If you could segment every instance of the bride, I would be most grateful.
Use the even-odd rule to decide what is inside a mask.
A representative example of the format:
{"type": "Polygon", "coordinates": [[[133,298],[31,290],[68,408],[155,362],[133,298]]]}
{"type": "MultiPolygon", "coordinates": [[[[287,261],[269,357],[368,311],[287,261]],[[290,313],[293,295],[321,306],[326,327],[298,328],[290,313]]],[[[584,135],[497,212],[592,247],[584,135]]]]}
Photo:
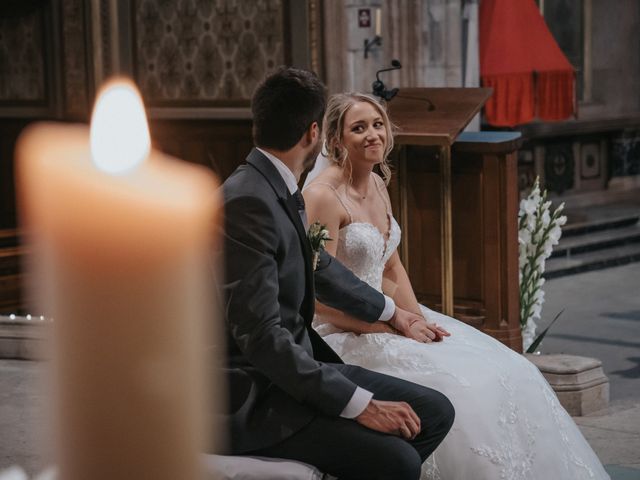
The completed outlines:
{"type": "Polygon", "coordinates": [[[323,127],[327,160],[313,180],[307,183],[304,192],[309,220],[325,224],[336,241],[327,242],[326,249],[372,286],[392,297],[399,307],[423,315],[435,335],[434,340],[421,343],[399,335],[385,322],[367,324],[321,304],[317,306],[314,326],[324,339],[346,362],[418,383],[441,391],[453,402],[457,417],[449,434],[423,467],[423,478],[451,480],[460,479],[609,479],[598,459],[535,366],[520,355],[472,327],[419,305],[397,251],[402,232],[392,215],[387,189],[390,172],[386,159],[393,146],[390,122],[384,109],[373,97],[361,94],[341,94],[332,96],[328,104],[323,127]],[[371,170],[376,165],[380,166],[382,178],[371,170]]]}

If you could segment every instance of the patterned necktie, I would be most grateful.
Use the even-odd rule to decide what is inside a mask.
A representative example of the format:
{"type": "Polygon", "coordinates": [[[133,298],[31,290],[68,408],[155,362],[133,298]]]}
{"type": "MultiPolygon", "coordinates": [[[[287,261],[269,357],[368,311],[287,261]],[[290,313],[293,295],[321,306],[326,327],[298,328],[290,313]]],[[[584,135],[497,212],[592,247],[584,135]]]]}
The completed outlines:
{"type": "Polygon", "coordinates": [[[292,195],[296,203],[299,214],[302,222],[306,231],[308,228],[308,223],[304,199],[299,189],[292,195]]]}

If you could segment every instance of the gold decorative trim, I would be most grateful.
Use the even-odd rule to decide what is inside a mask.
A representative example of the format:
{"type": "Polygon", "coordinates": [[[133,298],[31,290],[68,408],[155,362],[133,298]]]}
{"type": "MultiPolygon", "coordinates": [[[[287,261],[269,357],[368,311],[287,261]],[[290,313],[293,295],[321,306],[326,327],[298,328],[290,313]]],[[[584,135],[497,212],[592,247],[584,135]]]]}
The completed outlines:
{"type": "Polygon", "coordinates": [[[451,188],[451,146],[447,145],[440,149],[441,199],[441,236],[442,240],[441,247],[441,279],[442,313],[448,316],[453,316],[454,312],[453,277],[452,246],[452,203],[451,199],[452,195],[451,188]]]}

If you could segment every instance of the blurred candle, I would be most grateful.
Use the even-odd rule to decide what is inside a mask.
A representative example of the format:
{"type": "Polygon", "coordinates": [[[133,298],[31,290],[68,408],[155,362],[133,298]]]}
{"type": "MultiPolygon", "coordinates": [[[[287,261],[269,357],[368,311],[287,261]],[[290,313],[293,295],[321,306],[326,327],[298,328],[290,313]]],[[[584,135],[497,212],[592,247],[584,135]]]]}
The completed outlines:
{"type": "Polygon", "coordinates": [[[150,150],[149,132],[141,99],[133,83],[121,80],[108,84],[97,99],[90,132],[86,126],[43,123],[31,126],[21,135],[17,147],[17,180],[21,217],[29,235],[33,256],[31,275],[41,312],[53,318],[53,356],[56,459],[64,480],[139,479],[200,479],[198,455],[204,448],[206,422],[203,411],[214,408],[208,402],[203,343],[207,335],[204,326],[211,319],[208,251],[211,247],[211,233],[221,205],[214,176],[207,170],[150,150]]]}
{"type": "Polygon", "coordinates": [[[382,9],[378,8],[375,11],[375,35],[377,36],[381,36],[381,10],[382,9]]]}

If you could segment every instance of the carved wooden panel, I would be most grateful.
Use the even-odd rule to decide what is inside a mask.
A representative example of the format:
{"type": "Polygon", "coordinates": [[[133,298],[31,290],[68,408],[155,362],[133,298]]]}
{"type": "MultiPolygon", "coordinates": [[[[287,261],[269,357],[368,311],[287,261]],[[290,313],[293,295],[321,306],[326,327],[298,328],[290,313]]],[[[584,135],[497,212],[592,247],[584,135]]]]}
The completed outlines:
{"type": "Polygon", "coordinates": [[[37,2],[26,2],[22,5],[15,2],[9,2],[8,6],[3,6],[0,12],[0,102],[28,102],[45,104],[47,99],[46,78],[47,69],[46,65],[45,46],[49,39],[44,28],[47,17],[46,5],[42,8],[37,2]]]}
{"type": "Polygon", "coordinates": [[[50,117],[55,115],[58,102],[55,78],[55,72],[60,67],[55,56],[58,39],[58,29],[56,4],[54,0],[0,1],[0,116],[7,117],[45,116],[50,117]]]}
{"type": "Polygon", "coordinates": [[[29,121],[27,120],[0,120],[0,230],[5,229],[12,229],[16,228],[16,204],[14,178],[14,163],[13,159],[15,143],[20,132],[29,121]]]}
{"type": "Polygon", "coordinates": [[[93,88],[92,63],[90,56],[91,52],[91,39],[88,18],[89,18],[88,3],[82,0],[66,0],[61,2],[62,66],[64,104],[65,116],[69,118],[85,120],[89,117],[92,105],[93,88]]]}
{"type": "Polygon", "coordinates": [[[243,163],[245,158],[253,146],[251,134],[251,120],[153,120],[150,125],[154,147],[167,153],[190,162],[207,166],[213,169],[218,175],[221,181],[227,178],[239,164],[243,163]]]}
{"type": "MultiPolygon", "coordinates": [[[[518,301],[518,271],[517,214],[518,202],[516,153],[482,148],[477,145],[460,147],[456,144],[453,149],[452,164],[452,215],[454,316],[459,319],[484,331],[516,350],[521,350],[518,301]]],[[[390,192],[395,215],[400,218],[403,231],[403,259],[418,299],[435,310],[441,310],[441,281],[440,184],[439,162],[436,157],[438,150],[430,147],[404,146],[395,151],[394,161],[397,172],[390,186],[390,192]]]]}
{"type": "MultiPolygon", "coordinates": [[[[433,308],[439,309],[441,300],[440,215],[440,176],[436,156],[437,150],[432,148],[407,146],[406,167],[407,174],[402,186],[406,191],[408,205],[403,235],[408,244],[408,271],[418,298],[433,308]]],[[[483,217],[481,213],[483,203],[482,174],[482,162],[478,159],[471,159],[465,162],[455,161],[452,166],[453,246],[453,272],[456,315],[479,328],[484,314],[482,305],[484,288],[481,272],[484,266],[483,252],[484,238],[481,234],[483,227],[483,217]]]]}

